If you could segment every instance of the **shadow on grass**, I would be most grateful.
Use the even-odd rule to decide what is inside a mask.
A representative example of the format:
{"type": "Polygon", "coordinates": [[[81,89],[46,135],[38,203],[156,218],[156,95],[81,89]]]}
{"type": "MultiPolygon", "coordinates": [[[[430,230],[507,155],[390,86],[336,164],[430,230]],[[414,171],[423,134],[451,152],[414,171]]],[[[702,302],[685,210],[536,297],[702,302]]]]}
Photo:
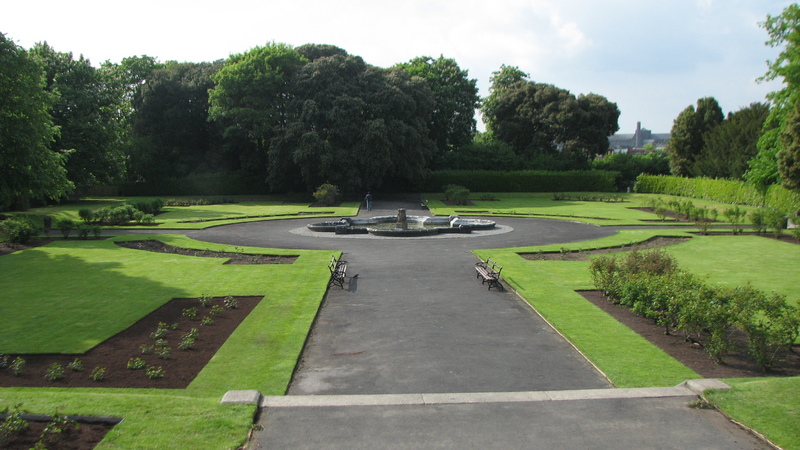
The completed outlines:
{"type": "MultiPolygon", "coordinates": [[[[131,325],[172,298],[187,296],[187,291],[144,276],[134,276],[125,273],[130,265],[99,256],[96,260],[89,260],[81,256],[50,251],[45,247],[40,249],[32,249],[0,257],[0,273],[4,274],[0,283],[0,353],[81,353],[131,325]]],[[[53,250],[73,246],[63,241],[57,241],[51,244],[53,250]]],[[[108,258],[121,257],[110,252],[108,258]]]]}

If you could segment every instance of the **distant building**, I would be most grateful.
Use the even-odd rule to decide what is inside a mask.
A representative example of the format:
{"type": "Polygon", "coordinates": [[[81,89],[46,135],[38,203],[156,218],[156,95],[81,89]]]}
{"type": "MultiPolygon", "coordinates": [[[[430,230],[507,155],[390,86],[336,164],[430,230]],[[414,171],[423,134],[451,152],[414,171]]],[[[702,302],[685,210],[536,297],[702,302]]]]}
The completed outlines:
{"type": "Polygon", "coordinates": [[[651,143],[656,149],[661,150],[665,148],[670,138],[670,133],[653,133],[649,130],[641,127],[641,122],[637,122],[636,131],[632,134],[622,134],[618,133],[609,137],[609,142],[610,150],[617,153],[641,154],[645,152],[644,146],[651,143]]]}

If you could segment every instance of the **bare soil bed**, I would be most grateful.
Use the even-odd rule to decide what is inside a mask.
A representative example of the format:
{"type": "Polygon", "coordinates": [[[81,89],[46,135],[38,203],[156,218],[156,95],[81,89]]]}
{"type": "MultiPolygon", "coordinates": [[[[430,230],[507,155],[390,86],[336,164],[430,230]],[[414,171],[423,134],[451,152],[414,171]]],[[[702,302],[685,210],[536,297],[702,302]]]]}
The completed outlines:
{"type": "Polygon", "coordinates": [[[657,236],[632,246],[630,245],[615,247],[581,251],[548,252],[532,253],[519,253],[519,255],[528,260],[569,260],[567,261],[589,260],[588,255],[604,254],[656,248],[678,244],[689,240],[692,238],[684,237],[661,237],[657,236]]]}
{"type": "Polygon", "coordinates": [[[224,264],[293,264],[298,257],[295,255],[281,255],[249,254],[241,252],[228,252],[205,250],[190,249],[172,246],[156,240],[138,240],[134,241],[121,241],[115,242],[118,246],[133,249],[164,253],[178,254],[189,256],[204,257],[229,258],[224,264]]]}
{"type": "MultiPolygon", "coordinates": [[[[76,429],[68,429],[54,437],[51,441],[47,441],[46,448],[50,449],[69,450],[89,450],[95,448],[97,445],[115,425],[114,423],[89,423],[78,421],[79,427],[76,429]]],[[[8,443],[2,447],[3,449],[18,450],[27,450],[33,448],[40,439],[42,433],[47,425],[47,422],[39,421],[28,421],[28,426],[22,433],[12,436],[8,443]]]]}
{"type": "Polygon", "coordinates": [[[4,242],[0,242],[0,256],[10,254],[19,251],[33,248],[45,245],[51,242],[56,239],[50,237],[43,237],[34,239],[25,244],[11,244],[4,242]]]}
{"type": "Polygon", "coordinates": [[[772,372],[764,372],[757,366],[745,351],[746,345],[743,333],[734,333],[733,337],[738,350],[728,355],[725,359],[724,364],[716,364],[712,361],[703,348],[696,344],[686,341],[679,331],[669,335],[664,334],[664,328],[651,320],[637,315],[628,308],[611,303],[601,291],[592,290],[590,291],[577,291],[586,299],[676,359],[705,378],[726,378],[780,376],[784,377],[800,375],[800,346],[795,345],[792,352],[788,353],[785,362],[781,363],[772,372]]]}
{"type": "Polygon", "coordinates": [[[8,363],[19,356],[27,362],[19,375],[15,376],[10,368],[0,369],[0,387],[102,387],[125,388],[158,388],[181,389],[187,387],[232,333],[263,297],[249,297],[235,297],[238,302],[238,308],[228,309],[222,307],[223,297],[213,297],[213,304],[221,306],[219,315],[210,315],[211,307],[203,307],[197,299],[173,299],[124,330],[83,354],[9,354],[8,363]],[[170,358],[166,359],[156,356],[152,350],[143,355],[141,345],[154,345],[155,341],[151,336],[160,323],[177,326],[175,330],[169,330],[164,337],[170,350],[170,358]],[[177,347],[184,335],[195,327],[199,333],[193,349],[182,350],[177,347]],[[51,382],[44,377],[53,363],[64,366],[64,378],[51,382]],[[161,367],[164,371],[163,378],[150,379],[145,373],[148,366],[161,367]],[[127,369],[128,361],[133,358],[142,358],[146,363],[146,367],[136,370],[127,369]],[[106,376],[100,381],[91,380],[90,375],[95,367],[107,368],[106,376]],[[66,367],[77,358],[83,363],[83,371],[75,372],[66,367]],[[198,308],[197,318],[193,319],[183,316],[184,309],[192,307],[198,308]],[[201,318],[210,316],[214,322],[210,325],[201,325],[201,318]]]}

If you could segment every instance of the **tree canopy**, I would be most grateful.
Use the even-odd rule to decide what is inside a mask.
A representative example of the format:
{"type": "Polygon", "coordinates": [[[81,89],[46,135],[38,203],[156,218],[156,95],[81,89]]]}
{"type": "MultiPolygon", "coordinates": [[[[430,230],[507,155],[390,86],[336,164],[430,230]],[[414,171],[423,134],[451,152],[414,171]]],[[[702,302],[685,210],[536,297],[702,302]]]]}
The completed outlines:
{"type": "Polygon", "coordinates": [[[712,97],[706,97],[697,100],[697,108],[691,105],[682,111],[674,121],[668,146],[668,153],[672,175],[683,176],[690,176],[697,157],[701,152],[704,146],[704,135],[722,122],[725,117],[716,99],[712,97]]]}
{"type": "Polygon", "coordinates": [[[724,178],[741,179],[748,168],[748,163],[758,152],[758,141],[761,135],[764,123],[769,113],[769,105],[762,103],[754,103],[736,112],[730,113],[726,119],[703,135],[703,146],[700,153],[696,155],[694,164],[691,169],[691,173],[695,176],[702,176],[714,178],[724,178]]]}
{"type": "Polygon", "coordinates": [[[208,121],[208,92],[214,85],[211,77],[222,67],[222,62],[210,63],[181,63],[170,61],[152,69],[147,77],[147,82],[142,84],[132,102],[132,106],[135,111],[131,124],[136,141],[132,144],[129,171],[132,178],[142,180],[161,180],[172,177],[182,177],[198,172],[208,172],[221,165],[221,157],[216,153],[222,138],[215,123],[208,121]]]}
{"type": "MultiPolygon", "coordinates": [[[[765,193],[768,186],[782,180],[784,172],[778,169],[784,142],[789,142],[781,135],[792,132],[785,130],[792,111],[800,98],[800,5],[795,3],[786,7],[779,16],[768,15],[766,20],[759,25],[768,33],[769,38],[765,44],[770,47],[783,49],[775,60],[768,62],[768,70],[760,80],[781,80],[784,87],[766,96],[772,103],[771,111],[764,124],[763,134],[758,143],[759,153],[749,163],[749,169],[745,174],[745,179],[765,193]]],[[[782,164],[785,164],[793,157],[786,155],[782,164]]]]}
{"type": "Polygon", "coordinates": [[[171,181],[211,173],[257,192],[312,192],[323,183],[335,183],[345,193],[375,189],[413,190],[422,185],[433,168],[476,167],[489,158],[508,169],[540,168],[549,170],[588,168],[591,156],[607,151],[607,137],[617,131],[617,105],[597,94],[574,95],[553,85],[534,83],[518,68],[504,65],[493,75],[491,91],[481,107],[490,131],[480,136],[476,130],[475,111],[481,104],[476,81],[451,58],[420,56],[388,68],[375,67],[337,46],[311,43],[298,47],[272,42],[216,62],[162,62],[145,54],[93,67],[87,58],[57,51],[43,41],[28,52],[3,39],[9,69],[3,71],[5,89],[25,94],[27,112],[7,112],[18,106],[2,100],[4,134],[2,163],[15,173],[5,179],[0,208],[41,198],[61,198],[76,186],[79,195],[96,185],[124,181],[123,191],[175,186],[171,181]],[[11,120],[23,121],[25,126],[10,125],[11,120]]]}
{"type": "Polygon", "coordinates": [[[425,79],[432,93],[434,105],[430,121],[428,125],[430,137],[436,144],[439,155],[456,148],[463,147],[471,142],[476,130],[475,111],[481,102],[478,95],[477,80],[468,78],[468,72],[460,68],[455,60],[441,56],[437,59],[427,56],[421,56],[413,59],[407,63],[397,65],[413,76],[417,76],[425,79]]]}
{"type": "Polygon", "coordinates": [[[58,98],[46,90],[42,67],[25,51],[0,32],[0,174],[0,209],[6,209],[10,207],[27,208],[31,200],[57,199],[71,192],[74,186],[67,178],[65,168],[66,154],[50,150],[49,146],[59,134],[50,115],[50,109],[58,98]]]}
{"type": "Polygon", "coordinates": [[[115,89],[110,85],[113,81],[105,69],[96,69],[82,56],[74,60],[72,53],[59,53],[45,42],[34,45],[30,55],[41,64],[45,72],[46,90],[58,96],[50,112],[56,126],[60,129],[60,133],[50,147],[58,153],[70,153],[66,165],[68,179],[82,192],[91,187],[100,184],[110,184],[119,180],[124,172],[124,157],[120,144],[124,125],[119,114],[119,98],[115,89]]]}
{"type": "Polygon", "coordinates": [[[320,56],[300,68],[291,84],[287,121],[271,142],[269,153],[269,182],[274,189],[287,186],[308,189],[327,183],[338,185],[346,193],[382,186],[387,178],[414,185],[422,182],[433,154],[434,144],[428,137],[428,124],[433,106],[430,90],[423,79],[414,79],[401,69],[382,69],[366,64],[361,58],[332,51],[329,56],[320,56]]]}
{"type": "Polygon", "coordinates": [[[619,111],[616,104],[608,101],[605,97],[592,93],[576,97],[568,91],[549,84],[527,81],[527,75],[514,67],[502,66],[500,71],[494,73],[489,97],[484,101],[482,112],[488,129],[496,139],[508,143],[523,160],[534,160],[537,156],[558,154],[568,157],[577,157],[587,162],[596,155],[606,153],[608,149],[608,137],[618,130],[619,111]]]}

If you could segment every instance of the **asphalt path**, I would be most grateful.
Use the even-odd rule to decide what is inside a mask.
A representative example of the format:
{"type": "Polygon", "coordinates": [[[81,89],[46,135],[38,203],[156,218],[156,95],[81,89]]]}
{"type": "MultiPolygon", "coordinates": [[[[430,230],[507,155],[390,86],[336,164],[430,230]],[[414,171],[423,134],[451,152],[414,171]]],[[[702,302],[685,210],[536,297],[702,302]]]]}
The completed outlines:
{"type": "MultiPolygon", "coordinates": [[[[350,396],[433,393],[506,393],[533,391],[612,389],[611,383],[511,290],[489,290],[476,277],[473,250],[587,241],[615,234],[617,230],[574,222],[534,219],[496,218],[500,232],[416,238],[377,238],[370,236],[340,236],[305,231],[305,225],[316,220],[309,218],[236,224],[188,232],[188,236],[202,241],[273,248],[341,250],[348,263],[348,280],[343,289],[332,287],[327,293],[287,393],[291,396],[350,396]]],[[[251,445],[256,448],[453,448],[767,448],[716,412],[690,410],[686,405],[692,397],[663,399],[590,399],[561,402],[487,402],[475,404],[399,405],[264,408],[258,422],[264,429],[253,434],[251,445]]],[[[362,211],[359,217],[395,214],[401,206],[411,215],[430,215],[412,203],[377,203],[373,212],[362,211]]]]}

